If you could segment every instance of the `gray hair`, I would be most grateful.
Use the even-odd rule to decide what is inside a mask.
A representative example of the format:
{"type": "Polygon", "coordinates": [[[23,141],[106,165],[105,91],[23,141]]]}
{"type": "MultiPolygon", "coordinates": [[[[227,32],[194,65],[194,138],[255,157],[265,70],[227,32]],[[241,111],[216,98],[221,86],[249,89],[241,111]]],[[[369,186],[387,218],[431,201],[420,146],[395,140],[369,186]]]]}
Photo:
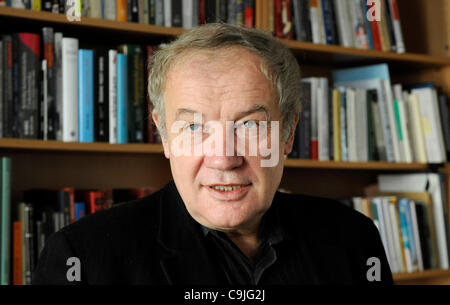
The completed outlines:
{"type": "Polygon", "coordinates": [[[148,92],[159,120],[159,130],[162,137],[166,140],[165,114],[163,97],[167,75],[181,53],[188,50],[216,50],[234,46],[240,46],[255,53],[261,57],[262,61],[260,69],[276,89],[279,108],[282,114],[283,124],[283,139],[287,140],[291,131],[295,116],[300,112],[300,69],[296,60],[291,51],[275,38],[258,29],[242,27],[223,23],[210,23],[198,27],[182,34],[175,40],[168,44],[162,45],[150,60],[151,71],[148,82],[148,92]]]}

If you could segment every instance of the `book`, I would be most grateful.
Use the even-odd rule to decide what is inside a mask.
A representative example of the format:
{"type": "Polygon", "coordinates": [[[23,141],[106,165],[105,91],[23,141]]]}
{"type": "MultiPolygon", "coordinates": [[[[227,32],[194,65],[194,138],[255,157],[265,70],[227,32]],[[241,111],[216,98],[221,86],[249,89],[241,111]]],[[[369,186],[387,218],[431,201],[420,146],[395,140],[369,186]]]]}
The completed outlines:
{"type": "Polygon", "coordinates": [[[42,29],[43,49],[43,57],[46,61],[47,67],[47,87],[46,85],[47,91],[47,139],[52,140],[56,140],[57,121],[56,102],[56,92],[55,57],[55,35],[52,27],[45,27],[42,29]]]}
{"type": "MultiPolygon", "coordinates": [[[[163,1],[163,6],[164,22],[164,26],[168,27],[172,27],[172,0],[161,0],[162,3],[163,1]]],[[[214,2],[216,1],[211,1],[214,2]]]]}
{"type": "Polygon", "coordinates": [[[298,143],[300,147],[298,148],[299,154],[299,158],[304,159],[311,159],[311,90],[312,90],[310,82],[304,82],[300,82],[301,94],[301,100],[302,110],[300,114],[299,123],[301,127],[298,136],[298,143]]]}
{"type": "Polygon", "coordinates": [[[397,53],[403,53],[405,52],[405,48],[401,26],[399,12],[397,2],[397,0],[389,0],[389,2],[391,13],[392,22],[395,38],[396,45],[396,49],[397,53]]]}
{"type": "Polygon", "coordinates": [[[128,80],[127,55],[118,52],[117,57],[117,143],[122,144],[128,143],[128,80]]]}
{"type": "Polygon", "coordinates": [[[310,149],[311,147],[310,158],[313,160],[319,160],[319,154],[318,131],[318,97],[317,97],[319,85],[319,78],[309,77],[311,78],[305,78],[300,81],[307,82],[311,84],[310,99],[311,103],[310,122],[310,149]]]}
{"type": "Polygon", "coordinates": [[[183,25],[183,18],[182,13],[183,15],[182,6],[182,1],[180,0],[172,0],[171,3],[171,16],[172,20],[171,25],[173,27],[182,27],[183,25]]]}
{"type": "Polygon", "coordinates": [[[119,21],[125,22],[128,21],[128,9],[127,0],[116,0],[116,20],[119,21]]]}
{"type": "Polygon", "coordinates": [[[18,77],[18,112],[18,136],[22,138],[37,139],[39,132],[39,93],[39,79],[41,63],[40,58],[40,35],[29,33],[17,33],[13,35],[13,39],[17,48],[13,51],[17,53],[18,77]]]}
{"type": "Polygon", "coordinates": [[[0,161],[0,180],[1,193],[0,220],[0,231],[1,235],[0,250],[0,281],[1,285],[6,285],[10,284],[11,253],[11,180],[12,168],[11,159],[3,156],[0,161]]]}
{"type": "Polygon", "coordinates": [[[413,94],[408,94],[407,105],[408,103],[408,119],[409,119],[412,144],[411,146],[412,148],[414,161],[420,163],[427,163],[427,156],[424,139],[422,124],[422,118],[421,118],[419,102],[417,95],[413,94]]]}
{"type": "Polygon", "coordinates": [[[346,47],[355,47],[353,32],[351,23],[349,15],[350,1],[334,0],[334,5],[336,12],[336,16],[338,35],[340,44],[346,47]]]}
{"type": "Polygon", "coordinates": [[[310,21],[309,8],[309,4],[308,0],[292,0],[293,6],[293,15],[294,25],[295,39],[299,41],[305,41],[307,42],[312,41],[311,25],[310,21]]]}
{"type": "Polygon", "coordinates": [[[113,144],[118,142],[117,125],[117,54],[118,54],[116,50],[109,50],[108,55],[108,73],[109,71],[108,78],[108,103],[109,115],[108,119],[109,123],[109,143],[113,144]]]}
{"type": "Polygon", "coordinates": [[[103,17],[104,19],[113,20],[118,20],[116,16],[116,9],[117,1],[112,0],[104,0],[103,2],[102,0],[103,8],[103,17]]]}
{"type": "Polygon", "coordinates": [[[78,137],[78,85],[77,87],[78,79],[78,39],[64,37],[62,40],[62,103],[62,140],[65,142],[77,142],[79,138],[78,137]]]}
{"type": "Polygon", "coordinates": [[[92,50],[80,49],[78,52],[78,104],[78,126],[79,142],[83,142],[87,143],[94,142],[94,90],[93,86],[94,76],[94,56],[92,50]]]}
{"type": "Polygon", "coordinates": [[[334,161],[338,162],[342,161],[341,150],[341,133],[340,126],[341,128],[340,115],[340,102],[341,97],[340,96],[340,91],[336,89],[333,89],[332,94],[332,109],[333,125],[333,129],[334,133],[333,134],[334,156],[334,161]]]}
{"type": "Polygon", "coordinates": [[[109,93],[109,57],[107,49],[100,49],[95,52],[94,73],[95,80],[94,83],[94,92],[95,96],[94,105],[94,138],[96,142],[109,142],[109,103],[108,99],[109,93]]]}
{"type": "Polygon", "coordinates": [[[3,88],[3,118],[2,122],[3,130],[3,137],[13,137],[13,102],[14,104],[13,95],[13,68],[12,35],[2,35],[2,56],[3,82],[2,80],[3,88]]]}

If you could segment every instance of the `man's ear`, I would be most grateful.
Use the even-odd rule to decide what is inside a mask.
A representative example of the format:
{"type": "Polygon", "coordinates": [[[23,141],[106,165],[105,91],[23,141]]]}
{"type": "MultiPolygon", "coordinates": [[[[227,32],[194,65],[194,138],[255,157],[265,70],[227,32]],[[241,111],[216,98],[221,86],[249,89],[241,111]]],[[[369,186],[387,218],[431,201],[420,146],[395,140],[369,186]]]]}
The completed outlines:
{"type": "MultiPolygon", "coordinates": [[[[165,138],[161,136],[161,139],[163,146],[164,150],[164,154],[167,159],[171,158],[170,157],[170,153],[169,145],[166,139],[163,139],[165,138]]],[[[158,114],[155,108],[152,112],[152,117],[157,127],[160,134],[161,135],[161,130],[159,124],[160,123],[159,120],[158,114]]],[[[167,132],[166,135],[167,137],[167,132]]]]}
{"type": "Polygon", "coordinates": [[[296,127],[299,119],[299,115],[298,113],[295,117],[294,121],[291,126],[291,131],[287,140],[284,147],[284,153],[285,155],[289,155],[291,153],[293,146],[294,139],[296,127]]]}

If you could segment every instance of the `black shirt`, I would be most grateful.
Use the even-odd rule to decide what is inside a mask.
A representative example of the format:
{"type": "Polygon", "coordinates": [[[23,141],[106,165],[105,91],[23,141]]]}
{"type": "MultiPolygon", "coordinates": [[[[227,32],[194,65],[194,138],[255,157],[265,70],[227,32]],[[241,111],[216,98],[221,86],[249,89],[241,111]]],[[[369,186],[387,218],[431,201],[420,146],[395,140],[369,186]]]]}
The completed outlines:
{"type": "Polygon", "coordinates": [[[259,284],[265,271],[273,265],[277,260],[277,245],[282,242],[286,238],[286,233],[283,229],[280,220],[278,212],[278,205],[274,202],[262,218],[258,231],[258,238],[260,242],[253,265],[246,256],[228,237],[225,233],[205,227],[201,225],[202,230],[208,246],[217,258],[218,264],[225,276],[229,284],[248,285],[255,285],[259,284]]]}

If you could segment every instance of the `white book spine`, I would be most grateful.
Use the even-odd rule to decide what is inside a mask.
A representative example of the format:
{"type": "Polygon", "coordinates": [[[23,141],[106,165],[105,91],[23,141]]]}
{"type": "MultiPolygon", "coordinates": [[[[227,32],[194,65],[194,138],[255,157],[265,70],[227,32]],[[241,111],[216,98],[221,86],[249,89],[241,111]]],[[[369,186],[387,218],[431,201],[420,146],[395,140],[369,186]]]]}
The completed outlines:
{"type": "Polygon", "coordinates": [[[390,83],[386,80],[382,83],[384,83],[384,87],[386,99],[386,105],[389,124],[391,128],[390,129],[392,142],[392,146],[394,155],[394,162],[401,162],[401,159],[399,145],[398,134],[396,126],[396,122],[394,113],[393,100],[392,92],[390,83]]]}
{"type": "Polygon", "coordinates": [[[362,89],[356,89],[355,104],[356,118],[356,138],[358,161],[363,162],[367,162],[369,158],[368,141],[368,116],[367,103],[367,94],[366,90],[362,89]]]}
{"type": "Polygon", "coordinates": [[[400,226],[398,219],[398,214],[396,206],[396,198],[394,197],[389,203],[389,208],[391,223],[393,234],[395,251],[397,263],[397,271],[400,272],[405,272],[404,267],[404,262],[402,252],[402,246],[400,242],[400,234],[399,230],[400,226]]]}
{"type": "Polygon", "coordinates": [[[317,1],[318,5],[318,22],[319,26],[320,42],[322,44],[326,44],[326,37],[324,20],[323,16],[323,12],[322,1],[320,0],[317,1]]]}
{"type": "Polygon", "coordinates": [[[48,138],[48,87],[47,64],[47,60],[43,59],[41,64],[42,76],[42,97],[41,114],[43,118],[42,124],[43,132],[43,140],[47,140],[48,138]]]}
{"type": "Polygon", "coordinates": [[[116,20],[116,1],[106,0],[104,2],[104,15],[105,19],[112,20],[116,20]]]}
{"type": "Polygon", "coordinates": [[[63,100],[62,93],[62,43],[63,35],[59,32],[54,33],[55,53],[55,64],[56,86],[56,109],[57,123],[58,121],[56,132],[56,140],[62,141],[62,98],[63,100]]]}
{"type": "Polygon", "coordinates": [[[65,142],[78,142],[78,39],[74,38],[63,38],[62,41],[62,116],[62,140],[65,142]]]}
{"type": "Polygon", "coordinates": [[[346,96],[347,128],[348,153],[348,158],[350,162],[354,162],[358,161],[357,145],[356,136],[356,131],[357,127],[356,126],[355,91],[354,89],[347,88],[346,92],[346,96]]]}
{"type": "Polygon", "coordinates": [[[192,29],[193,27],[193,22],[194,4],[194,0],[185,0],[183,1],[182,2],[182,27],[186,29],[192,29]]]}
{"type": "Polygon", "coordinates": [[[322,43],[321,42],[321,37],[319,21],[319,11],[317,6],[315,7],[310,5],[310,17],[312,36],[312,42],[318,44],[322,43]]]}
{"type": "Polygon", "coordinates": [[[380,235],[385,251],[388,261],[390,267],[392,270],[392,264],[391,260],[392,256],[390,255],[389,250],[387,236],[385,221],[383,210],[383,198],[381,197],[375,197],[371,199],[375,205],[377,211],[379,224],[380,235]]]}
{"type": "Polygon", "coordinates": [[[339,37],[340,44],[346,47],[352,47],[353,45],[352,40],[350,36],[350,26],[348,18],[348,14],[346,1],[338,0],[334,0],[334,5],[336,12],[336,19],[339,37]]]}
{"type": "Polygon", "coordinates": [[[317,110],[318,114],[317,126],[318,132],[318,156],[320,161],[326,161],[330,160],[329,145],[329,138],[330,134],[329,123],[329,117],[328,98],[329,100],[328,91],[328,78],[320,78],[319,81],[317,110]]]}
{"type": "MultiPolygon", "coordinates": [[[[440,163],[445,162],[445,158],[442,154],[441,143],[439,136],[438,129],[441,125],[436,125],[441,122],[436,120],[436,116],[434,112],[433,101],[433,97],[432,92],[430,88],[423,88],[421,89],[413,89],[412,93],[417,95],[419,101],[419,105],[421,116],[422,128],[424,136],[427,155],[427,159],[429,163],[440,163]]],[[[439,117],[439,114],[436,115],[439,117]]]]}
{"type": "Polygon", "coordinates": [[[401,121],[402,141],[404,156],[405,160],[403,161],[407,163],[411,163],[413,162],[413,158],[410,138],[410,134],[408,128],[409,123],[408,119],[407,110],[407,105],[404,101],[400,100],[398,101],[399,113],[401,121]]]}
{"type": "Polygon", "coordinates": [[[171,4],[171,0],[165,0],[163,1],[164,5],[164,26],[169,27],[173,26],[172,25],[172,19],[171,4]]]}
{"type": "Polygon", "coordinates": [[[390,260],[392,272],[396,273],[398,270],[397,257],[395,251],[394,240],[392,228],[392,221],[390,216],[389,205],[389,197],[383,197],[382,200],[382,211],[383,213],[384,223],[386,231],[387,242],[389,250],[390,260]]]}
{"type": "Polygon", "coordinates": [[[348,3],[349,11],[348,9],[349,14],[349,18],[352,30],[351,34],[354,38],[354,46],[363,49],[367,49],[368,45],[367,36],[365,32],[364,21],[362,18],[362,9],[360,0],[350,0],[348,3]]]}
{"type": "Polygon", "coordinates": [[[413,156],[414,162],[423,163],[427,163],[427,156],[425,143],[422,126],[422,121],[420,111],[419,102],[418,98],[416,94],[410,94],[407,101],[408,105],[408,114],[410,125],[410,129],[411,139],[413,151],[413,156]]]}
{"type": "Polygon", "coordinates": [[[118,142],[117,123],[117,50],[109,50],[109,55],[108,53],[109,61],[108,59],[109,65],[108,70],[109,74],[108,79],[109,84],[108,85],[109,94],[108,98],[109,104],[109,143],[114,144],[118,142]]]}

